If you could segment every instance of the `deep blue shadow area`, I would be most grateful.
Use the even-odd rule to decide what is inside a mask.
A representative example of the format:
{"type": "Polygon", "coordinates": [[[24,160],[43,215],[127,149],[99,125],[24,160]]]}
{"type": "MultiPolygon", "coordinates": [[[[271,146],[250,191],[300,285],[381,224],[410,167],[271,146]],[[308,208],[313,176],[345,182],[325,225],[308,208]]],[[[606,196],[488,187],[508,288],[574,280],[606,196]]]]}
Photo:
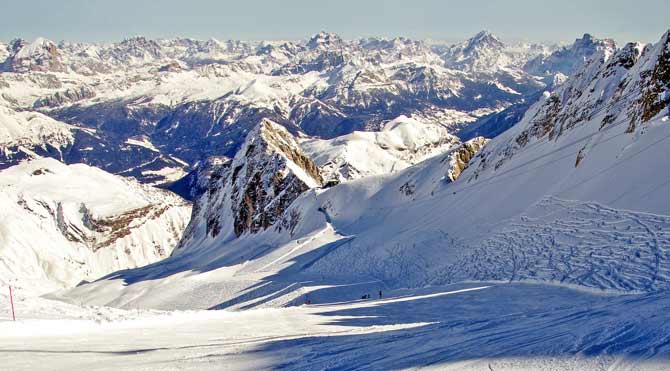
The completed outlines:
{"type": "MultiPolygon", "coordinates": [[[[487,369],[486,362],[511,359],[532,362],[539,360],[579,357],[586,360],[609,356],[640,361],[653,357],[670,365],[670,316],[667,311],[670,306],[670,293],[608,296],[554,286],[523,284],[494,284],[490,287],[479,290],[421,297],[421,292],[398,299],[380,300],[336,306],[324,306],[325,311],[321,313],[329,324],[369,328],[374,333],[334,336],[318,336],[279,341],[265,345],[255,351],[285,360],[274,368],[281,369],[393,370],[433,365],[438,366],[456,362],[484,360],[481,369],[487,369]],[[370,326],[411,324],[416,327],[384,331],[370,326]]],[[[486,284],[451,286],[446,291],[454,291],[466,287],[480,287],[486,284]]],[[[443,289],[425,289],[423,294],[439,292],[443,289]]]]}

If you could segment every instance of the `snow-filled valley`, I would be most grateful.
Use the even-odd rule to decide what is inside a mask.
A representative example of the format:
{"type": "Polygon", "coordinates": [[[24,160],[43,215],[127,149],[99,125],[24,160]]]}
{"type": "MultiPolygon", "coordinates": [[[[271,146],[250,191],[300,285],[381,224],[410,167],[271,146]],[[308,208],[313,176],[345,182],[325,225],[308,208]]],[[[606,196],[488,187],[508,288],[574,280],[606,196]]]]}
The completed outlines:
{"type": "Polygon", "coordinates": [[[403,38],[346,40],[324,31],[305,41],[266,43],[133,38],[114,44],[54,43],[43,38],[0,45],[0,137],[0,369],[247,369],[661,370],[670,368],[667,307],[670,303],[670,174],[665,163],[670,156],[670,30],[657,43],[622,45],[586,34],[570,45],[506,44],[487,31],[455,45],[430,44],[403,38]]]}

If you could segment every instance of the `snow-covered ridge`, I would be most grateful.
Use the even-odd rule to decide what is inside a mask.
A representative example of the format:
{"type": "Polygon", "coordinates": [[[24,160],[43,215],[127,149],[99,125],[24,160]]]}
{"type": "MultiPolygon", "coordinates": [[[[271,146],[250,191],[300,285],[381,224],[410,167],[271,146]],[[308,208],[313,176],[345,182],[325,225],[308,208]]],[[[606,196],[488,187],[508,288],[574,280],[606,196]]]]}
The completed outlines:
{"type": "Polygon", "coordinates": [[[518,152],[523,151],[526,147],[533,148],[544,142],[559,142],[562,136],[573,136],[574,132],[591,133],[581,137],[583,146],[575,157],[575,166],[579,165],[587,154],[596,135],[610,131],[617,131],[623,126],[628,133],[634,134],[639,126],[657,117],[669,104],[667,93],[670,88],[669,76],[666,71],[670,58],[667,33],[657,44],[648,46],[643,50],[642,44],[630,43],[616,51],[609,49],[600,50],[583,68],[554,92],[545,94],[541,101],[529,109],[522,121],[509,131],[505,133],[495,146],[489,146],[485,152],[481,154],[477,175],[492,165],[496,171],[518,152]]]}
{"type": "Polygon", "coordinates": [[[145,265],[167,257],[179,240],[189,218],[190,205],[168,192],[148,187],[82,164],[67,166],[53,159],[43,158],[25,162],[0,172],[0,222],[2,246],[0,253],[0,281],[18,286],[34,292],[41,293],[74,286],[83,280],[91,280],[114,271],[145,265]]]}
{"type": "Polygon", "coordinates": [[[310,139],[301,143],[302,147],[321,169],[326,180],[339,182],[356,179],[372,175],[378,175],[396,172],[436,155],[445,152],[460,143],[459,139],[455,136],[450,134],[445,127],[438,125],[423,123],[414,118],[401,116],[383,125],[381,131],[356,132],[331,139],[310,139]]]}
{"type": "MultiPolygon", "coordinates": [[[[334,34],[320,33],[306,41],[252,42],[134,37],[116,43],[102,44],[15,40],[5,46],[0,69],[0,103],[15,110],[37,110],[70,125],[96,130],[96,138],[75,136],[75,142],[62,158],[52,153],[39,153],[60,159],[67,163],[82,162],[152,184],[174,181],[174,175],[191,170],[198,162],[211,156],[234,156],[249,131],[264,117],[289,127],[298,127],[310,136],[327,139],[360,131],[379,131],[385,123],[402,115],[419,118],[423,122],[443,126],[453,132],[484,115],[497,112],[524,99],[524,95],[547,87],[546,83],[525,72],[520,66],[531,58],[549,53],[554,48],[529,45],[506,45],[489,33],[476,36],[462,51],[472,57],[454,62],[445,57],[446,50],[457,50],[456,46],[437,46],[406,38],[345,40],[334,34]],[[128,139],[145,136],[158,151],[137,147],[128,150],[128,139]],[[487,66],[486,74],[463,65],[487,66]],[[118,160],[127,152],[133,153],[125,161],[118,160]]],[[[18,158],[5,158],[7,164],[18,164],[18,158]]]]}
{"type": "Polygon", "coordinates": [[[28,148],[47,145],[57,148],[62,148],[72,144],[74,138],[72,132],[76,129],[72,126],[58,121],[38,112],[18,112],[9,108],[0,105],[0,146],[6,147],[13,146],[23,146],[28,148]]]}

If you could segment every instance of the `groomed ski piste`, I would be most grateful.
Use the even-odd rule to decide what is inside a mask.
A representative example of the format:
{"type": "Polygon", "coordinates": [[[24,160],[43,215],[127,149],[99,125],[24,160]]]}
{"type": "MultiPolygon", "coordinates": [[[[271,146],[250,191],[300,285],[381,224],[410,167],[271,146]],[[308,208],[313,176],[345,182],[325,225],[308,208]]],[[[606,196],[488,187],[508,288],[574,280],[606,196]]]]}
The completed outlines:
{"type": "Polygon", "coordinates": [[[73,305],[34,298],[22,298],[19,292],[16,304],[18,322],[9,322],[6,296],[1,297],[0,348],[3,369],[98,370],[136,369],[141,370],[260,370],[265,369],[320,370],[332,369],[393,370],[409,369],[476,370],[666,370],[670,355],[670,326],[665,313],[670,305],[670,297],[664,294],[627,294],[532,283],[477,282],[421,289],[384,292],[382,300],[372,291],[372,299],[241,311],[179,311],[129,310],[73,305]]]}

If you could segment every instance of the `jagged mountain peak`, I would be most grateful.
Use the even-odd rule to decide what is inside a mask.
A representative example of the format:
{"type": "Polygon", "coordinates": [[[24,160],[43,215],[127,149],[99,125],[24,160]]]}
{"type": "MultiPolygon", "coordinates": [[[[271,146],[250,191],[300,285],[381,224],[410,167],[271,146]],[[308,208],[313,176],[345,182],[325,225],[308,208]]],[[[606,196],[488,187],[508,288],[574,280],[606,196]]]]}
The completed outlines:
{"type": "MultiPolygon", "coordinates": [[[[494,171],[508,163],[513,157],[538,141],[559,142],[580,132],[590,130],[592,134],[588,138],[600,132],[618,130],[620,135],[631,141],[646,123],[660,117],[670,104],[670,36],[667,32],[658,43],[646,47],[639,43],[630,43],[615,52],[610,41],[591,38],[589,42],[595,47],[586,62],[566,81],[552,93],[546,93],[542,99],[527,111],[523,119],[506,134],[510,142],[499,141],[496,156],[487,155],[480,163],[480,170],[494,164],[494,171]]],[[[579,166],[588,156],[590,144],[586,142],[575,156],[575,167],[579,166]]],[[[582,42],[588,36],[577,41],[572,49],[582,42]]],[[[494,146],[488,149],[493,153],[494,146]]]]}
{"type": "Polygon", "coordinates": [[[341,37],[335,33],[321,31],[315,35],[309,40],[307,44],[308,48],[313,49],[326,48],[335,47],[339,47],[342,45],[343,41],[341,37]]]}
{"type": "Polygon", "coordinates": [[[589,33],[584,33],[582,37],[577,39],[577,41],[586,42],[593,42],[594,38],[595,40],[594,36],[589,33]]]}
{"type": "Polygon", "coordinates": [[[196,200],[191,223],[186,232],[182,246],[211,246],[213,240],[230,240],[248,233],[253,234],[262,232],[273,227],[277,230],[292,230],[298,221],[296,215],[286,215],[287,210],[294,200],[309,189],[322,186],[323,181],[319,170],[311,159],[304,153],[295,137],[283,126],[268,119],[262,119],[248,134],[242,146],[232,160],[214,170],[215,175],[210,177],[206,192],[196,200]]]}
{"type": "Polygon", "coordinates": [[[509,47],[489,31],[481,31],[466,41],[448,48],[444,54],[443,58],[447,67],[469,72],[493,74],[510,67],[515,68],[519,64],[518,60],[525,61],[528,57],[523,56],[534,54],[531,50],[522,48],[518,50],[509,47]]]}
{"type": "Polygon", "coordinates": [[[629,69],[638,61],[642,54],[645,45],[641,43],[636,42],[632,42],[625,45],[625,46],[615,52],[611,59],[610,58],[608,67],[612,68],[615,65],[619,65],[629,69]]]}
{"type": "Polygon", "coordinates": [[[17,57],[25,58],[37,55],[56,47],[56,44],[52,41],[43,37],[37,37],[35,40],[27,44],[24,44],[17,53],[17,57]]]}
{"type": "Polygon", "coordinates": [[[154,58],[161,58],[163,55],[161,45],[155,40],[149,39],[143,36],[133,36],[135,37],[128,38],[115,45],[115,47],[108,52],[113,57],[121,61],[126,61],[130,58],[136,58],[144,60],[148,60],[154,58]]]}
{"type": "Polygon", "coordinates": [[[614,40],[606,38],[607,39],[599,39],[588,33],[585,33],[581,38],[577,38],[572,45],[572,50],[595,49],[599,50],[606,49],[616,49],[616,43],[614,40]]]}
{"type": "Polygon", "coordinates": [[[61,57],[61,52],[56,44],[52,41],[42,37],[38,37],[34,41],[29,43],[22,39],[16,39],[9,43],[8,50],[10,54],[1,69],[16,72],[43,71],[55,71],[62,72],[68,69],[62,64],[61,57]]]}
{"type": "Polygon", "coordinates": [[[547,77],[553,80],[558,73],[569,76],[575,73],[586,63],[593,58],[599,58],[602,54],[606,60],[616,51],[616,44],[614,40],[610,39],[599,39],[594,37],[590,34],[586,33],[580,38],[578,38],[571,44],[558,49],[549,55],[541,55],[527,62],[523,68],[523,70],[534,75],[547,77]]]}
{"type": "Polygon", "coordinates": [[[244,155],[247,159],[258,145],[267,154],[279,154],[289,161],[289,165],[296,174],[298,178],[311,188],[321,186],[323,181],[318,169],[311,159],[305,155],[295,137],[283,126],[275,122],[268,119],[263,119],[254,129],[250,131],[245,142],[240,152],[244,151],[244,155]]]}
{"type": "Polygon", "coordinates": [[[466,50],[472,50],[477,47],[482,48],[491,48],[500,49],[505,47],[505,44],[494,34],[487,30],[483,30],[478,33],[474,36],[467,40],[466,45],[467,45],[466,50]]]}
{"type": "Polygon", "coordinates": [[[7,47],[8,51],[14,54],[18,52],[21,48],[28,44],[28,43],[29,42],[22,38],[13,38],[7,45],[7,47]]]}
{"type": "MultiPolygon", "coordinates": [[[[146,37],[142,35],[133,35],[135,36],[128,37],[123,39],[120,43],[121,44],[144,44],[148,43],[155,42],[155,41],[146,37]]],[[[183,40],[187,40],[189,39],[185,39],[183,40]]]]}

